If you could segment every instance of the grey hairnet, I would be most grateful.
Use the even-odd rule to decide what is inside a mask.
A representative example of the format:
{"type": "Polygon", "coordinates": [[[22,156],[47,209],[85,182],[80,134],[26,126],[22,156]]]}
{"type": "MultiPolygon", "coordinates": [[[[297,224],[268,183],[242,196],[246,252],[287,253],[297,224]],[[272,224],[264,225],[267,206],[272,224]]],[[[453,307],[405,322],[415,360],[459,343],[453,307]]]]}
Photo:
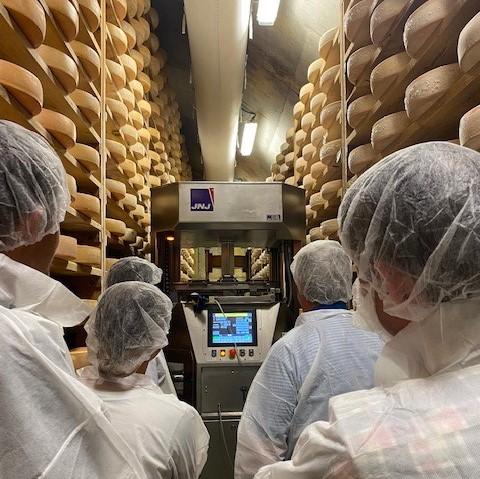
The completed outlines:
{"type": "Polygon", "coordinates": [[[422,320],[443,302],[480,297],[480,154],[472,150],[449,143],[433,142],[414,146],[392,154],[365,172],[347,192],[339,211],[342,244],[357,265],[359,278],[370,283],[384,303],[384,310],[390,314],[414,321],[422,320]],[[384,280],[389,273],[390,281],[384,280]]]}
{"type": "Polygon", "coordinates": [[[64,218],[70,199],[64,168],[58,156],[43,137],[9,121],[0,120],[0,251],[5,252],[40,241],[45,236],[57,232],[64,218]]]}
{"type": "Polygon", "coordinates": [[[125,377],[135,372],[142,363],[150,359],[154,352],[163,348],[168,344],[167,336],[172,310],[172,304],[169,298],[155,286],[145,283],[132,281],[115,284],[107,289],[100,298],[96,309],[88,321],[86,326],[89,357],[93,365],[98,367],[99,374],[103,377],[125,377]]]}
{"type": "Polygon", "coordinates": [[[106,286],[109,287],[117,283],[128,281],[139,281],[151,284],[158,284],[161,282],[163,271],[158,267],[149,261],[135,256],[122,258],[111,267],[106,279],[106,286]]]}
{"type": "Polygon", "coordinates": [[[296,254],[290,267],[295,282],[300,293],[309,301],[317,304],[328,305],[341,301],[346,303],[352,298],[352,265],[351,260],[338,242],[326,240],[312,242],[305,246],[296,254]]]}

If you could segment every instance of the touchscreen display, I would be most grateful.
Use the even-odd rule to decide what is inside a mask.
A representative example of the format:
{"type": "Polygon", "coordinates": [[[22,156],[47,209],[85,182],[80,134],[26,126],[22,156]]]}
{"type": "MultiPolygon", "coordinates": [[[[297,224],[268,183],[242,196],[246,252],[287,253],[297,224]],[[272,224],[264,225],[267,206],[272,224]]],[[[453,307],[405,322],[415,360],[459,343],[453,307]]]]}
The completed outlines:
{"type": "Polygon", "coordinates": [[[246,345],[256,345],[256,325],[255,316],[252,310],[247,312],[227,312],[224,314],[220,312],[212,312],[210,318],[209,330],[210,334],[209,342],[211,346],[246,345]]]}

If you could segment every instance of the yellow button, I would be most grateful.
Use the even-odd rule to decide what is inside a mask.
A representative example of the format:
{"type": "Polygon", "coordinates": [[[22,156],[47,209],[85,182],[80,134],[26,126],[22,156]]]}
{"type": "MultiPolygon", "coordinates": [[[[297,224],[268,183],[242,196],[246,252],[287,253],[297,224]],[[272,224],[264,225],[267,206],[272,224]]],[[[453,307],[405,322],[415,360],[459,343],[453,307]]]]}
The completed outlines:
{"type": "Polygon", "coordinates": [[[226,355],[226,351],[225,350],[221,350],[220,352],[220,356],[223,357],[227,356],[226,355]]]}

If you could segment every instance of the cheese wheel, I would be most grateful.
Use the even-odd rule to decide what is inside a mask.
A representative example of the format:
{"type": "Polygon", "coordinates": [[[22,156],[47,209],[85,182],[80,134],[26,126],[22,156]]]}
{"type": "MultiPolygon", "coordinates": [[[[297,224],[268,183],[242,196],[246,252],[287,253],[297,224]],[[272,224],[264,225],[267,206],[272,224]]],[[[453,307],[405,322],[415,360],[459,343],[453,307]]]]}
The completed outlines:
{"type": "Polygon", "coordinates": [[[158,122],[161,112],[160,108],[157,103],[151,102],[150,101],[151,115],[151,116],[153,120],[158,122]]]}
{"type": "Polygon", "coordinates": [[[131,125],[127,124],[122,127],[119,130],[121,134],[125,140],[127,144],[127,145],[131,146],[138,142],[138,136],[137,129],[131,125]]]}
{"type": "Polygon", "coordinates": [[[139,101],[143,99],[145,93],[142,85],[138,80],[134,80],[130,82],[129,83],[130,88],[134,94],[137,101],[139,101]]]}
{"type": "Polygon", "coordinates": [[[75,260],[77,253],[77,239],[72,237],[63,235],[59,235],[59,240],[57,248],[55,254],[55,258],[57,258],[68,261],[75,260]]]}
{"type": "Polygon", "coordinates": [[[120,128],[127,124],[129,116],[128,108],[122,101],[110,98],[106,98],[106,105],[110,111],[110,115],[117,125],[120,128]]]}
{"type": "Polygon", "coordinates": [[[156,152],[152,150],[147,151],[147,155],[150,159],[151,162],[154,166],[159,164],[161,160],[160,159],[160,155],[156,152]]]}
{"type": "Polygon", "coordinates": [[[285,184],[287,184],[291,186],[297,186],[297,184],[294,176],[291,176],[285,180],[285,184]]]}
{"type": "Polygon", "coordinates": [[[353,43],[356,49],[365,46],[371,42],[369,29],[364,27],[369,24],[371,14],[372,0],[361,0],[347,10],[344,20],[345,35],[349,41],[353,43]]]}
{"type": "Polygon", "coordinates": [[[320,159],[322,163],[328,166],[335,164],[337,160],[337,155],[341,150],[342,144],[342,140],[335,140],[325,144],[320,150],[319,155],[320,159]]]}
{"type": "Polygon", "coordinates": [[[45,12],[37,0],[24,0],[20,2],[17,0],[2,0],[1,2],[20,29],[33,47],[38,48],[44,41],[46,33],[46,21],[45,12]]]}
{"type": "Polygon", "coordinates": [[[322,236],[326,238],[334,236],[338,233],[339,226],[338,225],[338,221],[335,217],[334,219],[327,220],[321,223],[320,228],[320,232],[322,236]]]}
{"type": "Polygon", "coordinates": [[[137,204],[137,197],[133,194],[127,193],[122,203],[123,203],[123,208],[128,211],[132,211],[136,208],[137,204]]]}
{"type": "Polygon", "coordinates": [[[310,65],[308,69],[307,76],[309,82],[313,84],[317,83],[324,68],[325,68],[326,62],[323,58],[319,58],[310,64],[310,65]]]}
{"type": "MultiPolygon", "coordinates": [[[[340,71],[340,65],[335,65],[325,71],[322,75],[320,79],[319,85],[321,90],[328,95],[334,87],[340,71]]],[[[340,86],[337,82],[337,88],[340,86]]]]}
{"type": "Polygon", "coordinates": [[[321,147],[324,141],[326,133],[325,129],[323,126],[319,126],[312,130],[311,135],[311,144],[317,148],[321,147]]]}
{"type": "Polygon", "coordinates": [[[357,85],[362,77],[368,79],[372,70],[373,64],[377,56],[378,48],[374,45],[367,45],[353,52],[349,57],[347,61],[347,76],[349,80],[353,85],[357,85]]]}
{"type": "Polygon", "coordinates": [[[127,108],[129,113],[131,111],[135,108],[135,97],[132,91],[126,88],[121,88],[118,92],[123,102],[127,108]]]}
{"type": "Polygon", "coordinates": [[[152,53],[156,53],[160,47],[160,42],[158,36],[153,33],[151,33],[148,39],[148,46],[152,53]]]}
{"type": "Polygon", "coordinates": [[[455,12],[458,10],[459,2],[452,2],[448,0],[428,0],[418,7],[410,16],[406,22],[404,32],[404,43],[406,51],[411,58],[420,58],[430,42],[434,39],[438,29],[442,26],[442,23],[454,17],[455,12]]]}
{"type": "Polygon", "coordinates": [[[305,145],[302,150],[302,155],[305,160],[305,161],[310,162],[310,161],[315,153],[316,153],[316,147],[310,143],[306,145],[305,145]]]}
{"type": "Polygon", "coordinates": [[[321,113],[320,118],[320,122],[323,127],[328,130],[334,126],[334,124],[338,122],[337,117],[341,109],[341,102],[337,101],[325,106],[321,113]]]}
{"type": "Polygon", "coordinates": [[[120,181],[119,181],[112,179],[108,179],[107,177],[106,182],[106,186],[107,188],[110,192],[113,199],[119,201],[117,200],[122,200],[125,198],[126,192],[126,185],[120,181]]]}
{"type": "Polygon", "coordinates": [[[172,175],[169,176],[170,182],[170,183],[174,183],[176,182],[176,178],[172,175]]]}
{"type": "Polygon", "coordinates": [[[334,180],[326,183],[322,186],[320,192],[321,196],[325,201],[329,201],[334,199],[337,198],[338,192],[341,187],[342,189],[342,180],[334,180]]]}
{"type": "Polygon", "coordinates": [[[101,262],[101,252],[100,248],[86,245],[77,245],[77,251],[76,262],[80,264],[95,266],[100,266],[101,262]]]}
{"type": "Polygon", "coordinates": [[[411,0],[383,0],[374,10],[371,16],[370,23],[370,35],[373,44],[379,47],[385,46],[389,40],[392,32],[410,7],[411,3],[411,0]]]}
{"type": "Polygon", "coordinates": [[[161,183],[160,178],[159,178],[155,176],[150,176],[150,184],[152,188],[161,186],[161,183]]]}
{"type": "Polygon", "coordinates": [[[411,123],[405,111],[401,111],[384,117],[378,121],[373,125],[371,138],[373,147],[376,152],[382,153],[397,140],[398,140],[405,130],[409,127],[411,123]]]}
{"type": "Polygon", "coordinates": [[[99,77],[100,73],[100,59],[98,53],[90,47],[78,41],[71,41],[70,45],[81,64],[87,75],[91,81],[95,81],[99,77]]]}
{"type": "Polygon", "coordinates": [[[80,163],[87,169],[91,171],[97,170],[100,166],[100,156],[97,150],[90,146],[78,143],[76,143],[73,147],[69,149],[69,153],[80,163]]]}
{"type": "Polygon", "coordinates": [[[108,71],[110,75],[111,81],[116,88],[120,89],[125,87],[127,79],[126,78],[126,74],[125,70],[122,65],[110,59],[106,59],[106,66],[108,71]]]}
{"type": "Polygon", "coordinates": [[[146,186],[144,186],[139,192],[140,195],[143,200],[146,200],[151,198],[151,192],[150,187],[146,186]]]}
{"type": "Polygon", "coordinates": [[[161,163],[159,164],[154,166],[154,171],[159,175],[163,175],[161,174],[165,173],[165,165],[161,163]]]}
{"type": "Polygon", "coordinates": [[[124,235],[119,238],[125,243],[132,243],[136,241],[137,235],[136,237],[136,232],[135,230],[130,228],[126,228],[126,231],[124,235]]]}
{"type": "Polygon", "coordinates": [[[106,147],[111,157],[115,162],[119,164],[124,162],[126,158],[127,153],[126,148],[123,144],[117,141],[109,139],[106,139],[106,147]]]}
{"type": "Polygon", "coordinates": [[[458,57],[461,69],[465,72],[469,72],[480,63],[480,12],[465,26],[460,35],[458,46],[458,57]]]}
{"type": "Polygon", "coordinates": [[[151,81],[150,76],[143,72],[139,72],[137,76],[138,82],[139,80],[143,87],[145,93],[149,93],[149,92],[151,88],[151,81]]]}
{"type": "Polygon", "coordinates": [[[321,240],[324,240],[325,238],[322,233],[320,227],[316,227],[311,229],[309,234],[310,238],[310,242],[321,240]]]}
{"type": "Polygon", "coordinates": [[[150,65],[150,72],[152,76],[153,77],[157,77],[160,73],[161,69],[161,65],[159,60],[156,56],[152,56],[151,58],[150,65]]]}
{"type": "Polygon", "coordinates": [[[303,143],[305,142],[307,136],[306,132],[302,130],[298,130],[295,135],[294,144],[296,149],[297,147],[299,148],[303,147],[303,143]]]}
{"type": "Polygon", "coordinates": [[[40,80],[27,70],[15,64],[0,59],[0,84],[23,106],[30,116],[38,115],[42,111],[43,101],[43,89],[40,80]]]}
{"type": "Polygon", "coordinates": [[[126,177],[131,179],[132,178],[136,175],[137,171],[136,165],[134,161],[127,159],[121,165],[121,166],[126,177]]]}
{"type": "Polygon", "coordinates": [[[142,45],[141,45],[137,47],[139,51],[142,55],[144,60],[144,66],[149,68],[151,60],[151,55],[150,50],[146,47],[142,45]]]}
{"type": "MultiPolygon", "coordinates": [[[[306,175],[305,175],[303,179],[303,185],[306,191],[309,192],[310,192],[313,187],[315,180],[310,173],[306,175]]],[[[310,210],[311,210],[310,206],[309,209],[310,210]]]]}
{"type": "Polygon", "coordinates": [[[304,113],[305,109],[305,104],[302,102],[300,101],[296,103],[293,108],[293,116],[295,120],[300,120],[304,113]]]}
{"type": "Polygon", "coordinates": [[[115,20],[119,20],[120,21],[124,20],[127,14],[127,1],[125,0],[112,0],[109,2],[107,2],[107,9],[109,8],[113,8],[116,17],[115,20]]]}
{"type": "Polygon", "coordinates": [[[79,19],[77,11],[70,1],[64,0],[45,0],[45,1],[57,24],[65,37],[66,41],[71,42],[77,37],[79,30],[79,19]]]}
{"type": "Polygon", "coordinates": [[[94,218],[98,218],[100,215],[100,199],[92,195],[81,193],[77,193],[74,203],[74,208],[87,216],[94,218]]]}
{"type": "Polygon", "coordinates": [[[74,123],[69,118],[62,114],[46,109],[42,109],[42,111],[34,118],[66,149],[72,148],[75,144],[76,140],[76,128],[74,123]]]}
{"type": "Polygon", "coordinates": [[[282,163],[286,165],[287,170],[292,167],[293,167],[295,159],[295,154],[292,152],[285,155],[284,159],[284,163],[282,163]]]}
{"type": "Polygon", "coordinates": [[[146,128],[142,128],[138,130],[138,133],[139,139],[144,146],[147,147],[149,145],[151,138],[149,130],[146,128]]]}
{"type": "Polygon", "coordinates": [[[98,0],[78,0],[80,10],[86,23],[89,30],[93,33],[97,31],[100,25],[100,21],[101,11],[100,6],[98,0]]]}
{"type": "Polygon", "coordinates": [[[150,25],[147,20],[140,15],[139,14],[139,19],[138,19],[142,33],[142,43],[145,43],[148,39],[150,35],[150,25]]]}
{"type": "Polygon", "coordinates": [[[105,223],[106,229],[110,232],[112,236],[123,236],[126,232],[126,226],[124,222],[116,219],[106,218],[105,223]]]}
{"type": "Polygon", "coordinates": [[[136,129],[140,129],[143,128],[144,124],[144,119],[141,113],[135,110],[132,111],[128,113],[128,114],[130,122],[136,129]]]}
{"type": "Polygon", "coordinates": [[[307,166],[307,163],[303,158],[302,156],[295,161],[295,168],[294,166],[295,171],[301,175],[303,175],[304,172],[307,166]]]}
{"type": "Polygon", "coordinates": [[[128,48],[128,41],[127,36],[122,29],[115,25],[111,23],[107,22],[106,27],[107,25],[107,30],[109,37],[109,41],[113,46],[114,50],[111,54],[120,56],[126,53],[128,48]]]}
{"type": "Polygon", "coordinates": [[[291,166],[290,166],[286,164],[282,164],[280,167],[280,174],[281,174],[285,177],[287,177],[291,168],[293,167],[293,161],[291,166]]]}
{"type": "Polygon", "coordinates": [[[79,76],[78,69],[74,61],[67,55],[61,51],[46,45],[41,45],[37,50],[44,61],[52,72],[55,77],[67,93],[73,92],[77,87],[79,80],[79,76]]]}
{"type": "Polygon", "coordinates": [[[144,67],[144,63],[143,56],[138,50],[134,49],[133,48],[130,52],[130,56],[133,58],[136,63],[137,67],[137,72],[139,72],[143,71],[144,67]]]}
{"type": "Polygon", "coordinates": [[[367,169],[378,161],[379,161],[380,157],[374,150],[371,143],[364,145],[360,146],[351,151],[348,158],[348,165],[351,172],[355,175],[359,175],[367,169]]]}
{"type": "Polygon", "coordinates": [[[314,85],[310,83],[305,84],[300,90],[299,97],[300,101],[306,105],[309,101],[311,97],[314,90],[314,85]]]}
{"type": "Polygon", "coordinates": [[[404,96],[404,91],[403,91],[395,85],[399,79],[404,77],[410,68],[409,65],[411,60],[408,54],[404,52],[401,52],[386,59],[374,68],[371,74],[370,81],[371,90],[374,97],[378,99],[386,97],[391,98],[391,95],[400,96],[404,96]]]}
{"type": "Polygon", "coordinates": [[[136,208],[131,212],[131,213],[133,217],[136,221],[145,217],[145,209],[143,205],[137,204],[136,208]]]}
{"type": "Polygon", "coordinates": [[[136,34],[135,30],[131,24],[124,20],[121,23],[121,27],[122,31],[126,34],[128,47],[129,49],[133,49],[135,47],[136,43],[136,34]]]}
{"type": "Polygon", "coordinates": [[[322,107],[323,108],[327,101],[327,96],[325,93],[321,92],[312,97],[310,101],[310,109],[313,114],[317,116],[321,111],[322,107]]]}
{"type": "Polygon", "coordinates": [[[339,48],[335,48],[333,45],[335,38],[338,33],[338,28],[333,28],[324,33],[319,41],[318,50],[319,57],[325,60],[327,68],[340,63],[340,52],[339,48]]]}
{"type": "Polygon", "coordinates": [[[163,153],[159,153],[161,154],[159,155],[162,162],[163,163],[166,165],[169,164],[168,161],[168,156],[164,151],[163,153]]]}
{"type": "Polygon", "coordinates": [[[77,106],[83,115],[91,125],[96,124],[100,119],[100,102],[95,96],[88,92],[81,90],[76,90],[70,94],[70,97],[77,106]]]}
{"type": "Polygon", "coordinates": [[[68,174],[66,174],[67,182],[67,184],[72,202],[74,201],[77,191],[77,186],[76,181],[74,177],[68,174]]]}
{"type": "Polygon", "coordinates": [[[152,143],[156,144],[155,143],[160,141],[160,133],[157,128],[149,127],[149,130],[151,138],[152,143]]]}
{"type": "Polygon", "coordinates": [[[310,200],[310,206],[313,211],[317,211],[324,208],[325,202],[320,192],[311,195],[310,200]]]}
{"type": "Polygon", "coordinates": [[[347,110],[347,119],[349,124],[353,129],[357,129],[364,125],[373,110],[375,105],[377,101],[373,95],[367,95],[359,98],[353,101],[349,106],[347,110]]]}
{"type": "Polygon", "coordinates": [[[138,71],[137,69],[137,65],[134,59],[130,56],[126,54],[122,54],[120,58],[121,62],[122,63],[126,73],[127,81],[129,82],[135,79],[137,75],[138,71]]]}
{"type": "Polygon", "coordinates": [[[302,128],[304,132],[308,133],[312,128],[316,120],[316,119],[315,115],[311,112],[309,112],[302,117],[301,124],[301,128],[302,128]]]}
{"type": "Polygon", "coordinates": [[[139,142],[138,142],[133,145],[131,145],[130,150],[132,154],[137,161],[137,162],[145,157],[146,152],[145,148],[143,144],[139,142]]]}
{"type": "Polygon", "coordinates": [[[466,113],[462,118],[460,122],[460,144],[480,152],[480,106],[478,106],[466,113]]]}
{"type": "Polygon", "coordinates": [[[461,77],[461,71],[458,64],[451,64],[449,65],[441,66],[422,75],[412,82],[407,88],[405,94],[405,105],[407,114],[411,120],[416,120],[420,118],[442,98],[447,94],[450,89],[461,77]]]}
{"type": "Polygon", "coordinates": [[[145,119],[146,121],[150,118],[152,111],[151,107],[149,102],[145,100],[140,100],[137,104],[138,108],[145,119]]]}
{"type": "Polygon", "coordinates": [[[105,258],[105,262],[106,270],[109,271],[113,265],[117,262],[118,262],[118,259],[116,258],[105,258]]]}

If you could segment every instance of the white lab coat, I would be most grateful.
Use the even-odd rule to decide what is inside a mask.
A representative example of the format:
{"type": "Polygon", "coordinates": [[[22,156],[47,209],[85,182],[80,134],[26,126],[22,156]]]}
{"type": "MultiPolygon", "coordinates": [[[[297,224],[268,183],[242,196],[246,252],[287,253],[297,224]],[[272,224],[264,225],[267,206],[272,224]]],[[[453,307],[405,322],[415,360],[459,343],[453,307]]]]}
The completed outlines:
{"type": "Polygon", "coordinates": [[[39,477],[50,479],[85,479],[114,477],[125,479],[145,477],[140,465],[132,452],[106,419],[101,401],[73,376],[73,367],[63,336],[63,326],[71,326],[82,321],[89,312],[80,300],[59,283],[41,273],[0,254],[0,355],[1,363],[0,386],[0,478],[5,479],[31,479],[39,477]]]}
{"type": "Polygon", "coordinates": [[[153,382],[160,388],[163,393],[168,394],[172,394],[177,397],[177,394],[169,370],[168,365],[162,349],[154,359],[150,361],[147,367],[145,374],[152,379],[153,382]]]}
{"type": "Polygon", "coordinates": [[[135,374],[127,377],[108,380],[100,378],[95,368],[90,366],[78,371],[80,377],[105,403],[111,421],[116,430],[125,440],[138,457],[149,479],[160,478],[197,479],[206,463],[209,441],[209,435],[199,415],[195,409],[171,395],[164,394],[147,375],[135,374]]]}
{"type": "Polygon", "coordinates": [[[344,309],[322,309],[301,314],[296,322],[295,328],[274,344],[251,386],[239,425],[235,469],[235,479],[251,479],[262,466],[290,458],[298,438],[306,426],[316,421],[328,419],[328,402],[331,397],[343,393],[373,387],[374,364],[383,346],[382,342],[376,334],[353,328],[351,313],[344,309]]]}
{"type": "Polygon", "coordinates": [[[299,438],[291,460],[263,467],[254,479],[308,479],[312,478],[333,479],[374,479],[378,478],[403,479],[467,479],[480,477],[480,411],[478,405],[480,401],[480,300],[442,304],[436,312],[422,322],[412,323],[393,338],[385,347],[377,363],[376,374],[387,387],[378,387],[371,390],[354,392],[330,399],[329,422],[319,421],[308,427],[299,438]]]}

